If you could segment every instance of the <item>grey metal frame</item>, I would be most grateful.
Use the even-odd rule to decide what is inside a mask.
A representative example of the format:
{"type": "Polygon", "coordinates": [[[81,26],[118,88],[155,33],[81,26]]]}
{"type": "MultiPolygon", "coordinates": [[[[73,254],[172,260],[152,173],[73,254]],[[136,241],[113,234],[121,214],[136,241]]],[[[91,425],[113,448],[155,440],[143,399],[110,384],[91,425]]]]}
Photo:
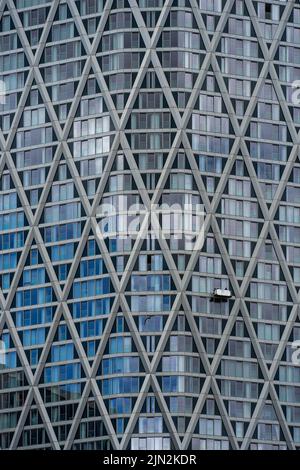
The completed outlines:
{"type": "MultiPolygon", "coordinates": [[[[67,1],[86,52],[87,58],[82,76],[64,128],[60,124],[39,70],[39,64],[46,39],[60,1],[53,0],[40,43],[34,55],[31,49],[14,4],[12,0],[0,0],[0,18],[7,4],[31,69],[7,141],[0,131],[0,173],[7,164],[11,174],[30,227],[25,247],[19,261],[9,293],[6,299],[0,290],[0,330],[6,324],[16,346],[30,389],[11,443],[11,450],[16,448],[32,402],[36,402],[54,450],[60,447],[38,388],[39,379],[60,319],[65,318],[86,377],[85,388],[65,444],[65,449],[70,449],[89,395],[93,394],[114,448],[120,450],[127,447],[147,392],[151,388],[155,395],[163,414],[175,448],[181,450],[188,448],[194,430],[208,394],[212,393],[219,407],[231,446],[235,449],[239,447],[215,377],[227,341],[237,316],[241,312],[255,350],[264,379],[264,385],[242,445],[243,450],[248,447],[255,429],[261,410],[266,400],[270,396],[282,426],[288,448],[296,449],[280,405],[274,385],[274,377],[295,321],[299,318],[300,295],[294,286],[274,225],[274,218],[287,181],[299,152],[300,137],[295,128],[279,82],[273,61],[290,14],[296,2],[292,0],[287,2],[278,30],[270,48],[266,44],[262,36],[257,16],[251,0],[245,0],[265,61],[243,121],[239,124],[216,58],[216,49],[230,12],[234,0],[228,0],[213,38],[209,39],[196,0],[189,0],[207,53],[185,111],[181,117],[155,48],[173,0],[166,0],[153,34],[149,34],[136,0],[128,0],[146,47],[146,52],[123,114],[119,118],[96,57],[96,53],[113,0],[107,1],[92,45],[89,40],[74,0],[67,1]],[[141,248],[141,240],[137,239],[121,279],[117,275],[113,264],[104,242],[96,238],[101,254],[109,272],[116,295],[93,366],[89,364],[66,301],[90,230],[96,235],[96,212],[118,149],[123,150],[145,207],[159,201],[178,148],[182,144],[192,169],[198,168],[186,133],[186,128],[201,87],[210,66],[215,74],[236,138],[213,199],[209,201],[201,175],[195,172],[195,180],[203,198],[206,213],[205,234],[211,228],[215,236],[234,290],[235,302],[214,359],[210,364],[186,294],[186,290],[199,255],[197,250],[192,255],[182,280],[166,241],[160,238],[161,248],[177,290],[177,295],[151,363],[136,327],[124,294],[132,270],[141,248]],[[128,143],[124,130],[143,79],[151,61],[178,129],[152,200],[148,193],[128,143]],[[184,311],[195,340],[207,376],[183,441],[179,437],[156,377],[156,370],[179,310],[184,311]],[[112,327],[120,306],[123,312],[145,369],[145,378],[122,441],[119,442],[95,378],[112,327]],[[262,194],[244,138],[257,102],[258,91],[269,73],[280,100],[280,105],[293,140],[293,148],[273,202],[269,210],[262,194]],[[110,155],[93,204],[89,202],[66,140],[90,70],[94,72],[115,128],[115,135],[110,155]],[[244,298],[257,262],[257,255],[268,234],[270,234],[294,304],[275,357],[270,369],[266,364],[244,298]],[[265,221],[241,287],[238,282],[218,226],[215,214],[231,170],[240,151],[243,156],[265,221]],[[35,79],[59,142],[37,210],[33,215],[10,153],[12,143],[29,91],[35,79]],[[39,221],[57,168],[62,156],[64,156],[86,214],[85,227],[65,285],[62,290],[52,265],[39,229],[39,221]],[[32,241],[36,241],[57,299],[57,308],[38,367],[33,375],[10,312],[10,308],[32,241]]],[[[155,220],[153,230],[160,233],[159,221],[155,220]]],[[[146,220],[140,231],[147,231],[150,221],[146,220]]]]}

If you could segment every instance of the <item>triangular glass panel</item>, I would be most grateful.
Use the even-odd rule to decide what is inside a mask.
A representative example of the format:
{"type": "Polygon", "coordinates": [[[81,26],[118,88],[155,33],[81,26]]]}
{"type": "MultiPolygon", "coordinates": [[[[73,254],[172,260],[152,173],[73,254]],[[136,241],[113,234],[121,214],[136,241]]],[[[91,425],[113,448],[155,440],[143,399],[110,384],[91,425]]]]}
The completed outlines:
{"type": "Polygon", "coordinates": [[[161,85],[152,62],[151,61],[135,99],[131,106],[132,109],[127,122],[125,130],[127,138],[134,156],[138,153],[142,154],[146,154],[150,151],[156,154],[168,153],[175,137],[175,132],[176,126],[165,95],[165,92],[161,85]],[[148,133],[149,129],[152,132],[148,133]]]}
{"type": "Polygon", "coordinates": [[[152,388],[150,387],[149,391],[144,398],[143,405],[132,433],[130,441],[127,448],[129,450],[154,450],[157,448],[168,450],[174,448],[172,437],[168,429],[165,418],[165,410],[161,409],[152,388]]]}
{"type": "Polygon", "coordinates": [[[281,342],[281,337],[293,304],[290,292],[282,270],[281,263],[278,259],[274,246],[271,239],[267,237],[266,241],[262,244],[257,259],[257,263],[253,275],[246,293],[247,303],[251,318],[263,355],[268,367],[272,364],[275,354],[281,342]],[[284,298],[284,304],[281,303],[284,298]]]}
{"type": "Polygon", "coordinates": [[[230,441],[226,434],[223,415],[220,411],[212,391],[210,391],[206,399],[196,424],[190,444],[190,449],[197,450],[227,450],[231,449],[230,441]]]}
{"type": "Polygon", "coordinates": [[[102,95],[97,80],[91,72],[83,89],[82,95],[76,111],[68,137],[68,144],[87,195],[91,202],[92,202],[98,192],[98,186],[104,171],[108,156],[111,151],[114,127],[109,115],[105,101],[102,95]]]}
{"type": "Polygon", "coordinates": [[[112,444],[108,436],[109,434],[101,417],[97,402],[92,394],[90,394],[79,423],[71,448],[73,450],[108,450],[112,449],[112,444]]]}
{"type": "Polygon", "coordinates": [[[253,5],[255,9],[257,15],[257,19],[260,27],[262,37],[266,42],[269,49],[272,43],[275,38],[276,33],[278,29],[280,19],[282,18],[284,10],[286,5],[282,5],[273,3],[269,3],[268,1],[261,1],[253,0],[253,5]]]}
{"type": "MultiPolygon", "coordinates": [[[[126,396],[128,388],[138,380],[141,388],[142,384],[142,376],[138,377],[128,376],[128,373],[133,372],[137,373],[142,371],[143,367],[138,357],[138,350],[127,323],[126,319],[122,313],[118,312],[114,322],[108,339],[103,352],[103,360],[98,370],[98,376],[103,376],[102,383],[102,390],[104,401],[109,413],[115,431],[119,440],[122,440],[126,427],[131,416],[137,399],[137,395],[126,396]],[[109,361],[113,364],[112,374],[114,374],[115,365],[118,361],[122,370],[121,374],[127,376],[128,380],[128,385],[124,383],[120,382],[123,392],[120,391],[120,397],[108,398],[109,394],[115,395],[116,389],[113,384],[112,392],[107,394],[107,381],[103,380],[105,375],[103,368],[108,366],[109,361]],[[129,369],[126,365],[126,357],[121,366],[122,361],[121,356],[127,356],[127,360],[132,362],[129,369]],[[113,359],[104,359],[109,357],[113,359]],[[122,418],[119,417],[122,413],[122,418]]],[[[118,382],[117,379],[114,379],[115,387],[118,382]]]]}
{"type": "Polygon", "coordinates": [[[199,10],[201,13],[202,18],[208,34],[211,41],[216,32],[219,32],[219,22],[222,14],[225,10],[226,0],[219,0],[216,2],[212,3],[208,0],[199,0],[199,10]]]}
{"type": "Polygon", "coordinates": [[[184,10],[179,10],[175,5],[171,7],[157,44],[157,53],[163,70],[173,94],[175,102],[181,114],[183,114],[185,110],[199,73],[205,56],[206,51],[192,8],[187,1],[184,10]],[[180,69],[174,72],[174,68],[180,69]],[[189,49],[188,53],[185,51],[189,49]]]}
{"type": "Polygon", "coordinates": [[[269,77],[265,81],[260,89],[256,106],[253,113],[249,126],[246,132],[245,138],[249,153],[254,166],[259,184],[265,200],[269,207],[273,201],[274,197],[293,146],[292,139],[276,91],[272,82],[269,77]]]}
{"type": "Polygon", "coordinates": [[[82,380],[85,376],[84,370],[80,360],[82,360],[73,341],[69,326],[62,315],[60,319],[57,323],[47,357],[40,374],[39,385],[39,390],[41,394],[59,443],[62,449],[66,441],[80,401],[84,387],[82,380]],[[53,401],[64,402],[68,404],[61,406],[53,407],[53,401]],[[64,421],[64,426],[59,425],[60,421],[64,421]]]}
{"type": "Polygon", "coordinates": [[[208,355],[209,360],[213,360],[230,312],[235,300],[234,291],[219,249],[214,233],[209,229],[202,249],[195,265],[188,287],[189,300],[196,323],[199,329],[206,352],[208,355]],[[218,296],[218,290],[224,291],[224,296],[218,296]]]}
{"type": "Polygon", "coordinates": [[[84,27],[91,43],[92,43],[96,35],[97,29],[101,20],[104,11],[108,8],[106,0],[85,1],[83,2],[80,0],[76,0],[76,5],[81,19],[84,27]]]}
{"type": "Polygon", "coordinates": [[[86,56],[84,47],[71,12],[67,3],[60,3],[58,7],[45,44],[39,67],[58,120],[63,125],[66,120],[72,103],[76,96],[76,92],[83,70],[86,56]],[[52,66],[53,62],[55,62],[56,66],[52,66]]]}
{"type": "Polygon", "coordinates": [[[249,450],[287,450],[287,446],[283,431],[282,429],[281,418],[278,418],[277,414],[274,407],[271,397],[268,397],[263,407],[259,417],[258,422],[253,435],[250,443],[249,450]]]}
{"type": "Polygon", "coordinates": [[[0,26],[1,40],[0,44],[1,58],[1,69],[0,78],[1,82],[0,95],[0,128],[6,138],[11,128],[18,106],[22,93],[24,90],[29,70],[27,58],[16,27],[6,4],[0,19],[0,26]],[[16,66],[18,56],[18,73],[16,73],[16,66]]]}
{"type": "Polygon", "coordinates": [[[120,278],[123,275],[129,258],[137,239],[139,239],[141,232],[142,224],[147,214],[146,206],[143,204],[139,189],[134,174],[130,169],[127,159],[123,151],[119,150],[111,164],[111,169],[109,174],[107,174],[106,184],[102,190],[96,197],[100,199],[96,209],[97,230],[96,235],[101,238],[104,242],[108,251],[107,256],[109,256],[114,265],[115,271],[120,278]]]}
{"type": "Polygon", "coordinates": [[[29,231],[29,224],[16,188],[14,180],[6,164],[4,164],[0,179],[0,229],[2,232],[0,239],[0,286],[5,297],[8,293],[22,253],[25,246],[29,231]]]}
{"type": "Polygon", "coordinates": [[[84,225],[85,213],[75,184],[66,161],[64,157],[62,156],[58,165],[40,218],[41,228],[41,233],[51,261],[52,262],[61,286],[65,284],[70,267],[73,260],[84,225]]]}
{"type": "Polygon", "coordinates": [[[99,255],[99,251],[95,237],[89,237],[80,260],[80,263],[73,279],[72,286],[68,298],[70,301],[80,299],[84,299],[87,303],[92,305],[97,299],[103,299],[103,310],[106,312],[110,304],[111,295],[113,292],[112,283],[102,256],[99,255]]]}
{"type": "MultiPolygon", "coordinates": [[[[113,298],[108,297],[100,298],[90,299],[81,302],[78,301],[70,303],[69,306],[79,336],[87,357],[91,365],[95,358],[107,319],[107,315],[110,311],[110,306],[113,298]]],[[[84,247],[76,273],[72,281],[72,293],[71,297],[75,298],[76,293],[79,286],[90,282],[91,276],[99,282],[102,280],[109,281],[107,270],[96,241],[91,231],[84,247]],[[105,279],[102,275],[106,275],[105,279]]]]}
{"type": "Polygon", "coordinates": [[[238,156],[228,177],[217,211],[217,218],[226,247],[238,281],[241,286],[243,280],[263,225],[263,217],[261,209],[256,197],[254,187],[242,157],[238,156]],[[250,231],[248,236],[245,231],[250,223],[250,231]],[[243,240],[246,235],[249,240],[243,240]]]}
{"type": "Polygon", "coordinates": [[[16,135],[12,144],[11,155],[14,161],[16,167],[32,211],[35,214],[42,193],[46,183],[47,177],[57,146],[57,138],[53,128],[39,89],[35,81],[33,81],[16,131],[16,135]]]}
{"type": "MultiPolygon", "coordinates": [[[[298,59],[299,47],[298,33],[299,23],[299,8],[293,8],[288,19],[277,47],[274,59],[274,64],[280,83],[281,88],[289,108],[293,123],[299,132],[300,126],[299,89],[299,80],[300,76],[299,71],[299,63],[298,59]]],[[[265,7],[278,14],[279,5],[271,4],[268,8],[266,4],[265,7]]],[[[261,9],[265,6],[261,3],[261,9]]],[[[273,24],[272,20],[269,24],[273,24]]],[[[288,9],[288,4],[286,6],[288,9]]]]}
{"type": "MultiPolygon", "coordinates": [[[[298,400],[300,375],[300,327],[299,314],[294,323],[276,372],[274,380],[276,390],[280,400],[282,409],[284,415],[292,437],[298,450],[300,443],[299,438],[299,412],[298,400]],[[288,385],[282,386],[283,383],[288,385]]],[[[287,322],[287,328],[289,328],[289,322],[287,322]]]]}
{"type": "Polygon", "coordinates": [[[229,336],[217,370],[217,380],[224,403],[228,411],[229,418],[236,438],[240,446],[246,434],[254,409],[254,405],[258,400],[264,384],[264,379],[260,364],[261,359],[257,356],[252,344],[252,340],[245,322],[241,314],[239,314],[236,319],[231,332],[229,336]]]}
{"type": "Polygon", "coordinates": [[[143,340],[147,352],[150,356],[154,354],[159,340],[159,336],[167,317],[170,315],[175,298],[177,293],[176,288],[166,261],[165,255],[157,239],[150,234],[142,241],[141,250],[138,259],[128,280],[125,290],[128,295],[128,302],[131,310],[131,314],[135,319],[139,326],[139,330],[143,332],[143,340]],[[158,335],[154,334],[155,331],[158,335]],[[153,253],[154,249],[156,253],[153,253]],[[141,316],[141,318],[136,317],[141,316]]]}
{"type": "MultiPolygon", "coordinates": [[[[53,215],[58,209],[57,217],[57,221],[79,218],[83,211],[82,206],[79,201],[79,197],[78,192],[71,175],[65,158],[62,156],[57,167],[55,174],[52,180],[45,206],[40,219],[45,223],[51,223],[53,215]]],[[[77,221],[72,224],[67,223],[62,225],[55,231],[53,226],[44,226],[42,232],[44,237],[45,245],[58,279],[62,287],[66,284],[67,277],[77,249],[83,224],[77,221]],[[65,243],[57,243],[59,241],[65,243]]]]}
{"type": "Polygon", "coordinates": [[[161,232],[160,237],[165,240],[169,247],[170,252],[177,267],[181,277],[183,277],[190,258],[195,252],[202,249],[204,241],[204,225],[206,214],[203,198],[205,191],[200,190],[194,174],[198,171],[191,168],[187,156],[183,150],[179,150],[176,154],[171,168],[166,172],[165,181],[159,192],[160,196],[157,204],[153,208],[160,225],[161,232]]]}
{"type": "Polygon", "coordinates": [[[1,448],[4,450],[9,448],[23,408],[25,404],[28,392],[29,386],[20,357],[20,349],[16,346],[7,324],[5,323],[0,330],[0,380],[3,388],[14,390],[13,394],[10,393],[2,394],[1,411],[2,421],[1,448]]]}
{"type": "Polygon", "coordinates": [[[163,334],[167,333],[167,338],[165,347],[160,353],[160,358],[156,371],[163,395],[170,408],[170,413],[177,429],[178,434],[182,434],[182,439],[186,432],[188,423],[192,416],[192,408],[200,394],[206,375],[202,359],[202,353],[198,350],[189,325],[188,320],[183,311],[179,311],[173,324],[170,331],[164,331],[163,334]],[[182,400],[179,393],[181,387],[185,389],[190,399],[182,400]],[[193,377],[192,382],[187,381],[183,371],[192,371],[193,377]],[[184,429],[182,420],[177,420],[178,414],[184,414],[184,421],[186,428],[184,429]],[[185,402],[186,408],[181,408],[185,402]],[[171,394],[173,399],[169,399],[171,394]],[[178,393],[177,398],[174,394],[178,393]],[[177,412],[175,411],[178,405],[177,412]]]}
{"type": "Polygon", "coordinates": [[[37,246],[34,242],[28,253],[26,261],[19,281],[15,298],[13,304],[12,316],[17,327],[20,328],[19,332],[19,336],[29,364],[34,372],[39,362],[55,312],[55,297],[52,290],[48,274],[37,246]],[[32,308],[23,310],[21,307],[27,306],[31,299],[32,308]],[[44,307],[43,303],[47,304],[44,307]]]}
{"type": "Polygon", "coordinates": [[[248,104],[264,63],[264,59],[259,42],[255,34],[250,15],[248,11],[246,2],[233,2],[231,11],[224,29],[219,41],[216,52],[217,59],[231,100],[240,119],[244,116],[248,104]]]}
{"type": "Polygon", "coordinates": [[[188,124],[188,136],[194,156],[204,182],[210,201],[213,198],[216,192],[219,180],[230,155],[234,140],[234,133],[230,118],[229,118],[223,98],[220,92],[218,83],[215,74],[210,70],[204,81],[188,124]]]}
{"type": "MultiPolygon", "coordinates": [[[[34,5],[31,5],[37,7],[26,10],[21,10],[18,14],[28,41],[32,50],[34,54],[40,44],[41,37],[44,30],[45,22],[47,25],[47,20],[50,9],[49,0],[42,0],[34,5]]],[[[25,7],[28,5],[24,5],[25,7]]]]}
{"type": "Polygon", "coordinates": [[[165,1],[166,0],[156,0],[156,5],[155,3],[156,9],[155,7],[154,9],[152,4],[148,2],[139,2],[139,8],[146,26],[151,37],[156,27],[162,11],[165,1]]]}
{"type": "Polygon", "coordinates": [[[276,213],[274,217],[275,226],[280,240],[285,259],[290,271],[295,287],[299,292],[300,286],[300,270],[299,272],[300,252],[297,243],[296,238],[299,231],[300,215],[299,197],[300,191],[300,169],[299,158],[297,157],[283,193],[276,213]]]}
{"type": "Polygon", "coordinates": [[[24,267],[16,289],[16,292],[11,305],[11,313],[17,327],[20,329],[19,336],[29,364],[34,372],[37,366],[54,316],[56,299],[47,270],[37,244],[33,243],[28,253],[24,267]]]}
{"type": "Polygon", "coordinates": [[[109,13],[101,40],[98,47],[96,55],[102,72],[117,110],[123,110],[132,88],[134,87],[134,82],[144,57],[146,48],[141,34],[132,11],[126,8],[125,4],[129,5],[127,0],[123,2],[123,8],[114,4],[109,13]],[[122,32],[116,32],[112,34],[112,31],[122,29],[122,32]],[[119,70],[123,70],[123,74],[115,74],[119,70]],[[124,90],[121,94],[120,89],[124,90]]]}
{"type": "MultiPolygon", "coordinates": [[[[122,408],[122,415],[125,414],[124,418],[113,417],[112,422],[119,439],[122,438],[134,406],[143,383],[145,371],[141,360],[137,351],[137,346],[133,338],[129,332],[128,326],[122,314],[118,314],[108,341],[96,375],[97,383],[104,400],[109,410],[112,406],[115,410],[117,406],[122,408]],[[121,396],[131,394],[128,400],[121,396]],[[107,374],[111,376],[109,379],[106,378],[107,374]]],[[[120,414],[115,411],[113,414],[120,414]]]]}
{"type": "Polygon", "coordinates": [[[52,443],[49,438],[48,432],[45,426],[38,406],[33,402],[29,408],[27,417],[19,439],[18,446],[19,449],[25,449],[30,448],[42,450],[50,450],[54,447],[52,443]]]}

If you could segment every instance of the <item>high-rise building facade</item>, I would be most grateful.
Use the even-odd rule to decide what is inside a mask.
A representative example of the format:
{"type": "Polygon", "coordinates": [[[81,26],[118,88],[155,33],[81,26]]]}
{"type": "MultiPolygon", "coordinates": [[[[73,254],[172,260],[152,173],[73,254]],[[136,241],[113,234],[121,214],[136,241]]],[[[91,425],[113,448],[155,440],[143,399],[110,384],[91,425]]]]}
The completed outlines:
{"type": "Polygon", "coordinates": [[[0,311],[0,449],[295,449],[300,447],[300,371],[298,350],[300,337],[300,172],[299,149],[300,111],[297,82],[300,78],[300,0],[0,0],[0,311]],[[204,215],[193,249],[182,236],[159,236],[166,228],[166,219],[160,215],[142,219],[135,236],[121,236],[116,227],[124,222],[123,201],[127,208],[137,204],[149,210],[155,205],[202,206],[204,215]],[[105,218],[102,206],[116,208],[117,216],[105,218]],[[214,289],[221,289],[221,298],[214,296],[214,289]]]}

